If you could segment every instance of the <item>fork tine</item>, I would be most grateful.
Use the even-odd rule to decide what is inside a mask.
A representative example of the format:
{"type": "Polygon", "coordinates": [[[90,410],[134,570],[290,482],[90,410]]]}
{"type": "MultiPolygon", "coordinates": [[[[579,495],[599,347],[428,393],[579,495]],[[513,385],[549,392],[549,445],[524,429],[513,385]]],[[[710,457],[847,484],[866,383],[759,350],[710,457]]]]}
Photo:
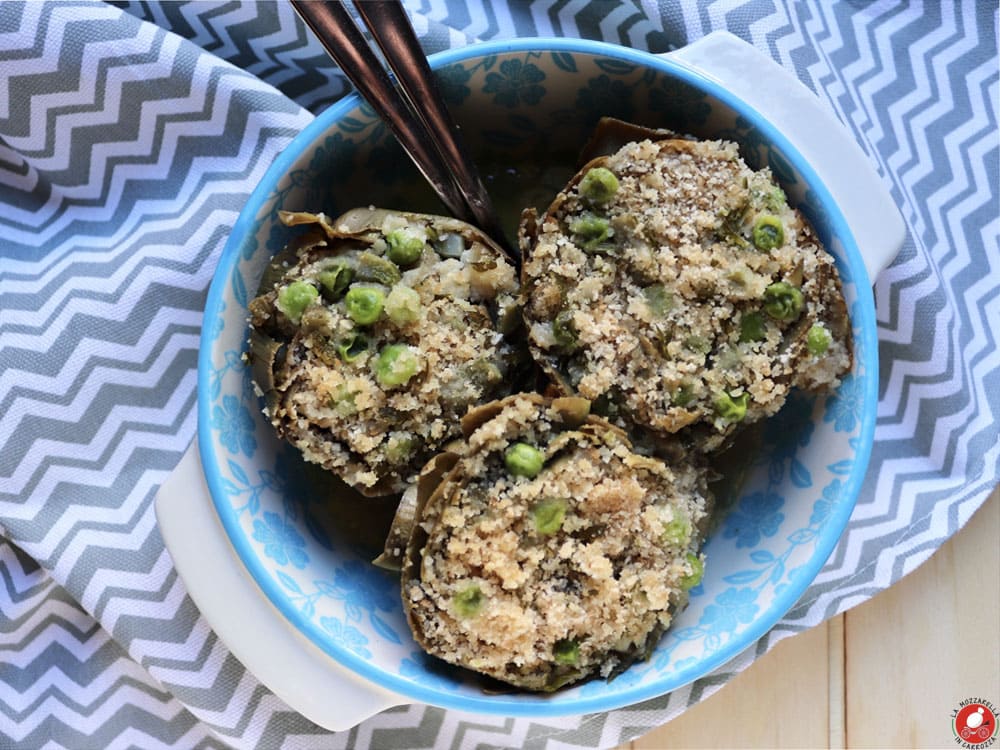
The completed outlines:
{"type": "Polygon", "coordinates": [[[422,123],[393,85],[377,56],[369,47],[344,5],[338,1],[324,2],[305,0],[291,0],[292,5],[303,20],[312,30],[330,55],[362,95],[385,122],[450,212],[458,218],[469,223],[477,224],[476,216],[470,209],[450,170],[444,165],[422,123]]]}
{"type": "Polygon", "coordinates": [[[448,110],[426,58],[401,3],[396,0],[355,2],[356,10],[381,50],[415,113],[423,122],[426,130],[435,136],[434,141],[445,164],[455,179],[469,206],[478,226],[497,241],[517,260],[504,234],[490,197],[461,137],[460,129],[448,110]]]}

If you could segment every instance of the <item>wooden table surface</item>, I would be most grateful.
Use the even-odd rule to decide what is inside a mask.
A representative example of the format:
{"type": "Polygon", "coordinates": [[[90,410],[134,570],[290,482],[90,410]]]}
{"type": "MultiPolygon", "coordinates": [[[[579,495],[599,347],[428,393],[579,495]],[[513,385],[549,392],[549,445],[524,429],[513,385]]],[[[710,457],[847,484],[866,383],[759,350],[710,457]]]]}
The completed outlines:
{"type": "Polygon", "coordinates": [[[715,694],[667,724],[616,750],[645,750],[681,748],[955,748],[950,716],[963,698],[983,698],[1000,707],[1000,487],[959,532],[913,572],[874,598],[808,631],[784,640],[715,694]]]}

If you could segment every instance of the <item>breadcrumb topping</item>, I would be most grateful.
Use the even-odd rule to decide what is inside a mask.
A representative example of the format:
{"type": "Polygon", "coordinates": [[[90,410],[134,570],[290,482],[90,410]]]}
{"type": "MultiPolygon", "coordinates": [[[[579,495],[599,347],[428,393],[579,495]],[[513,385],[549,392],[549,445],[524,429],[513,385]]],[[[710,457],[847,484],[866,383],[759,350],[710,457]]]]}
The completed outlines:
{"type": "Polygon", "coordinates": [[[417,638],[430,654],[525,688],[544,691],[593,674],[608,675],[643,655],[648,640],[659,636],[688,598],[684,578],[691,576],[700,540],[699,525],[707,513],[705,474],[694,461],[673,465],[634,453],[625,435],[602,419],[590,417],[580,426],[567,427],[557,408],[540,398],[517,395],[505,400],[503,409],[469,436],[469,449],[422,509],[423,534],[410,541],[415,561],[403,578],[404,603],[417,638]],[[512,475],[503,463],[505,450],[518,441],[541,447],[546,457],[543,470],[532,479],[512,475]],[[467,591],[476,590],[480,606],[471,614],[455,604],[467,591]],[[559,523],[540,522],[537,515],[546,502],[560,509],[559,523]],[[571,665],[557,655],[561,644],[573,643],[577,654],[571,665]]]}
{"type": "Polygon", "coordinates": [[[595,159],[573,179],[538,222],[537,238],[527,246],[523,276],[527,325],[533,355],[563,390],[595,401],[598,410],[623,424],[663,435],[679,433],[706,451],[720,448],[739,427],[778,412],[791,388],[833,388],[850,368],[852,344],[837,268],[802,215],[790,206],[768,170],[752,171],[740,157],[734,143],[722,141],[647,140],[628,144],[612,156],[595,159]],[[596,206],[581,191],[582,177],[598,166],[616,176],[619,187],[611,199],[596,206]],[[794,287],[804,302],[797,314],[781,320],[768,313],[769,289],[779,282],[794,287]],[[825,350],[818,356],[805,345],[808,330],[819,325],[832,334],[825,350]],[[606,236],[596,244],[578,222],[594,219],[607,222],[606,236]],[[747,393],[744,414],[720,406],[720,401],[741,402],[747,393]],[[756,317],[758,329],[748,335],[746,319],[756,317]]]}

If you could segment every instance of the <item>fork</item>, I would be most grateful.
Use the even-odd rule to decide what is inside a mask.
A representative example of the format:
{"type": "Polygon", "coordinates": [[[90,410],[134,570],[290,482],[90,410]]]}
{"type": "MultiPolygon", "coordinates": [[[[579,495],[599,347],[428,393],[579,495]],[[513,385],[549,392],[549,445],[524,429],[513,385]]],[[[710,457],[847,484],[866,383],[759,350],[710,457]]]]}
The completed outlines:
{"type": "Polygon", "coordinates": [[[399,84],[394,85],[376,53],[368,44],[344,3],[336,0],[291,0],[293,7],[315,34],[330,56],[384,121],[450,212],[456,217],[479,228],[501,246],[519,267],[519,252],[505,236],[491,199],[461,137],[460,130],[447,108],[427,60],[399,0],[367,0],[356,2],[354,7],[399,84]]]}

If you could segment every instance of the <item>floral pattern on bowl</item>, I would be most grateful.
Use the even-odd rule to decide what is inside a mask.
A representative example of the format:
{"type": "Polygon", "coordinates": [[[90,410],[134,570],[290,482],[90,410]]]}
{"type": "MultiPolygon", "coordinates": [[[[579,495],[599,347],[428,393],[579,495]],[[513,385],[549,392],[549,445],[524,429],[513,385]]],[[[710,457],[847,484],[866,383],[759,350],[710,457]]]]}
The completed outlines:
{"type": "Polygon", "coordinates": [[[276,220],[278,209],[323,210],[333,216],[360,201],[413,210],[442,210],[370,108],[352,97],[334,105],[301,134],[269,172],[244,211],[223,254],[208,298],[199,368],[199,441],[208,483],[225,532],[248,571],[291,625],[347,668],[411,700],[465,710],[513,715],[558,715],[610,709],[668,692],[713,670],[751,644],[791,608],[827,558],[847,523],[868,459],[876,396],[874,310],[861,260],[842,219],[820,185],[806,184],[792,146],[766,135],[751,112],[733,110],[723,91],[664,60],[650,67],[620,49],[564,40],[544,53],[511,42],[470,58],[468,49],[439,56],[433,62],[479,163],[502,166],[488,177],[492,190],[521,189],[526,200],[548,197],[573,170],[575,153],[600,115],[609,114],[697,134],[736,139],[750,164],[771,166],[791,198],[812,219],[828,248],[837,256],[855,331],[855,368],[833,396],[816,398],[795,393],[781,413],[759,430],[760,448],[738,466],[743,486],[708,541],[706,576],[651,657],[610,682],[593,681],[549,695],[484,695],[474,678],[423,655],[410,637],[394,576],[370,565],[372,551],[330,517],[330,498],[347,490],[318,491],[316,473],[294,450],[278,441],[263,416],[245,364],[247,306],[269,257],[284,245],[291,233],[276,220]]]}

